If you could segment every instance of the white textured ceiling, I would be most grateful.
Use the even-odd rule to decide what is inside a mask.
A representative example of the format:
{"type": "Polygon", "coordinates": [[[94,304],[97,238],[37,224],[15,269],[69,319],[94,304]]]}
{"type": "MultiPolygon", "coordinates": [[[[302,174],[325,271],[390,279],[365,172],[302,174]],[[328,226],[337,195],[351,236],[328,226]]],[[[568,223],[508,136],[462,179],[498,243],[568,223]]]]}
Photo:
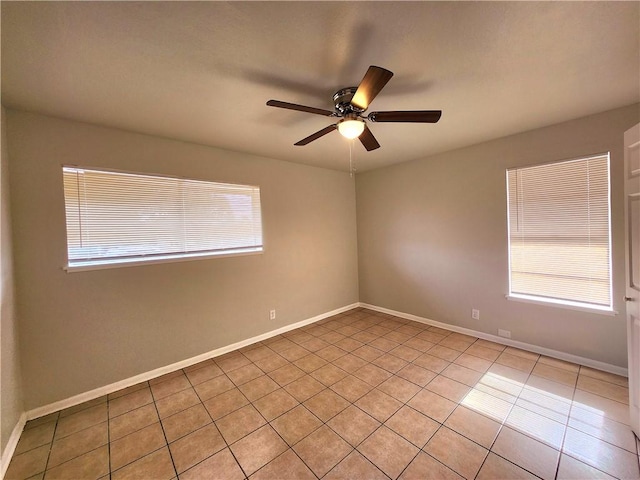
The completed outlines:
{"type": "Polygon", "coordinates": [[[334,132],[302,148],[292,144],[331,123],[331,118],[268,107],[264,104],[270,98],[332,110],[332,94],[341,87],[357,85],[370,64],[379,65],[396,73],[368,110],[441,109],[444,115],[438,124],[374,124],[369,127],[383,147],[368,153],[358,142],[353,147],[359,171],[423,157],[440,152],[630,104],[640,101],[640,2],[17,2],[1,1],[2,104],[14,108],[334,169],[348,169],[349,142],[334,132]]]}

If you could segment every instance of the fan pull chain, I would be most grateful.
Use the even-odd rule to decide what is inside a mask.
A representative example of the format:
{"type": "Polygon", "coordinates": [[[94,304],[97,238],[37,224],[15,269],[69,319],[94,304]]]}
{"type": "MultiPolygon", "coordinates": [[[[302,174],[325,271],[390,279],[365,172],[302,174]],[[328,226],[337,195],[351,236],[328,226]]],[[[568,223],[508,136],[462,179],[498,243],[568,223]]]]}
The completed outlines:
{"type": "Polygon", "coordinates": [[[353,147],[354,139],[351,139],[349,142],[350,163],[350,170],[349,168],[350,176],[352,179],[356,171],[354,162],[353,157],[353,147]]]}

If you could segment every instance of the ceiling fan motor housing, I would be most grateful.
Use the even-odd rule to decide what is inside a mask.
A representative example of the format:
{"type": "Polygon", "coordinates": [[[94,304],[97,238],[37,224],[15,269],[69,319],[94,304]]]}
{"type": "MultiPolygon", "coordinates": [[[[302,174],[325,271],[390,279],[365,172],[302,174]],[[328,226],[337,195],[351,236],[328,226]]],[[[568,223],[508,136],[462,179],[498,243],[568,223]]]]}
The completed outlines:
{"type": "Polygon", "coordinates": [[[337,91],[333,96],[334,105],[337,111],[344,115],[350,113],[360,113],[365,112],[366,108],[363,109],[351,104],[352,99],[357,90],[357,87],[348,87],[337,91]]]}

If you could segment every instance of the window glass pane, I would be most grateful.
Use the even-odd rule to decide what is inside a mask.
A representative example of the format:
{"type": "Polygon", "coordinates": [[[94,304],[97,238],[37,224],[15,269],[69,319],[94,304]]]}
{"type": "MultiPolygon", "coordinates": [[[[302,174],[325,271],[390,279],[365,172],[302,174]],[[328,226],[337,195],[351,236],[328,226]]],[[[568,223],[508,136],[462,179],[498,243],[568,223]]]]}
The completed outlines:
{"type": "Polygon", "coordinates": [[[254,186],[234,185],[184,179],[65,167],[63,168],[69,262],[70,266],[82,262],[107,263],[135,259],[140,260],[165,256],[224,253],[261,250],[262,244],[262,232],[259,188],[254,186]]]}
{"type": "Polygon", "coordinates": [[[607,154],[583,159],[509,170],[507,174],[510,263],[510,293],[575,302],[588,305],[611,307],[610,233],[609,206],[609,156],[607,154]]]}

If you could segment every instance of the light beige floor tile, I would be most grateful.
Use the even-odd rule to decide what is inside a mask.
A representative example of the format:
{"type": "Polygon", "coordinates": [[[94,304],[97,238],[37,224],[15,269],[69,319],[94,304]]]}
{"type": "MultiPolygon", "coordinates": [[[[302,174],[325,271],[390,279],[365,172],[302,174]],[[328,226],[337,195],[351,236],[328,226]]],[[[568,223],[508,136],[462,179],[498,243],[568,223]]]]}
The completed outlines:
{"type": "Polygon", "coordinates": [[[438,374],[442,372],[451,362],[444,360],[429,353],[426,353],[415,359],[412,363],[419,366],[427,369],[438,374]]]}
{"type": "Polygon", "coordinates": [[[327,425],[353,446],[357,446],[380,426],[380,422],[355,406],[352,405],[346,409],[328,422],[327,425]]]}
{"type": "Polygon", "coordinates": [[[127,436],[110,443],[110,453],[111,469],[115,470],[136,460],[166,445],[165,437],[162,429],[159,423],[155,423],[127,436]]]}
{"type": "Polygon", "coordinates": [[[536,361],[540,358],[539,354],[525,350],[516,348],[515,347],[507,346],[504,351],[506,353],[517,356],[527,359],[531,360],[536,361]]]}
{"type": "Polygon", "coordinates": [[[424,452],[420,452],[402,474],[399,478],[401,480],[461,480],[464,478],[440,462],[424,452]]]}
{"type": "Polygon", "coordinates": [[[455,350],[459,352],[463,352],[473,343],[475,339],[470,340],[462,338],[458,336],[460,334],[453,333],[441,341],[440,340],[439,345],[455,350]]]}
{"type": "Polygon", "coordinates": [[[615,384],[624,387],[628,387],[628,380],[626,377],[603,371],[584,366],[580,366],[580,376],[588,376],[600,380],[615,384]]]}
{"type": "Polygon", "coordinates": [[[476,357],[488,361],[493,362],[500,356],[500,351],[493,349],[481,346],[476,343],[463,352],[467,355],[471,355],[476,357]]]}
{"type": "Polygon", "coordinates": [[[325,359],[311,352],[310,354],[297,360],[293,362],[295,365],[306,373],[310,373],[329,363],[325,359]]]}
{"type": "Polygon", "coordinates": [[[310,352],[304,348],[299,345],[294,346],[278,353],[282,356],[282,357],[291,362],[292,362],[300,358],[309,354],[310,352]]]}
{"type": "Polygon", "coordinates": [[[441,427],[433,436],[426,445],[423,450],[459,474],[466,478],[474,478],[488,453],[488,450],[446,427],[441,427]]]}
{"type": "Polygon", "coordinates": [[[86,409],[58,420],[54,436],[55,440],[97,424],[107,421],[107,404],[100,404],[100,405],[86,409]]]}
{"type": "Polygon", "coordinates": [[[111,476],[112,480],[134,480],[147,478],[157,480],[169,480],[175,477],[176,473],[174,468],[168,448],[164,447],[120,469],[113,472],[111,476]]]}
{"type": "Polygon", "coordinates": [[[286,365],[290,362],[283,357],[273,352],[272,354],[255,362],[255,365],[263,371],[263,372],[268,373],[278,369],[286,365]]]}
{"type": "Polygon", "coordinates": [[[454,363],[478,372],[485,373],[489,369],[493,362],[485,359],[474,356],[465,352],[454,360],[453,364],[454,363]]]}
{"type": "Polygon", "coordinates": [[[608,399],[604,397],[578,389],[576,389],[573,399],[572,416],[573,416],[573,409],[579,409],[601,415],[623,424],[629,425],[629,410],[628,405],[608,399]]]}
{"type": "Polygon", "coordinates": [[[345,371],[352,374],[359,369],[368,364],[368,362],[359,357],[352,354],[347,354],[333,361],[333,364],[345,371]]]}
{"type": "Polygon", "coordinates": [[[191,387],[191,384],[186,376],[180,370],[180,375],[156,384],[151,384],[151,389],[154,399],[158,400],[172,394],[191,387]]]}
{"type": "Polygon", "coordinates": [[[568,421],[571,404],[563,401],[558,401],[552,397],[537,392],[533,392],[525,388],[516,402],[516,405],[560,423],[566,425],[568,421]]]}
{"type": "Polygon", "coordinates": [[[292,364],[288,364],[273,371],[269,373],[269,376],[281,386],[284,386],[304,376],[305,376],[305,372],[300,369],[292,364]]]}
{"type": "MultiPolygon", "coordinates": [[[[391,372],[373,364],[368,364],[353,372],[354,376],[364,381],[373,387],[377,386],[392,376],[391,372]]],[[[405,362],[401,359],[397,359],[404,366],[405,362]]],[[[386,357],[384,356],[377,359],[379,360],[386,357]]]]}
{"type": "Polygon", "coordinates": [[[271,421],[286,412],[290,410],[299,404],[297,400],[281,388],[265,396],[253,403],[254,407],[262,414],[267,421],[271,421]]]}
{"type": "Polygon", "coordinates": [[[212,422],[211,418],[205,408],[202,404],[198,404],[176,414],[162,419],[162,425],[167,441],[172,442],[212,422]]]}
{"type": "Polygon", "coordinates": [[[178,476],[180,480],[192,480],[211,479],[218,478],[226,480],[241,480],[245,478],[244,474],[228,448],[225,449],[209,457],[178,476]]]}
{"type": "Polygon", "coordinates": [[[379,421],[384,422],[396,412],[402,405],[402,403],[392,397],[377,389],[376,388],[359,399],[354,404],[367,413],[379,421]]]}
{"type": "Polygon", "coordinates": [[[60,418],[62,418],[94,406],[102,404],[107,402],[107,394],[102,396],[82,403],[66,408],[58,413],[60,413],[60,418]]]}
{"type": "Polygon", "coordinates": [[[569,427],[567,430],[562,452],[567,454],[593,467],[617,478],[632,479],[640,478],[640,469],[638,461],[638,456],[618,447],[610,444],[584,433],[569,427]]]}
{"type": "Polygon", "coordinates": [[[512,404],[502,399],[478,389],[474,387],[460,403],[462,405],[474,411],[484,415],[500,423],[504,422],[509,414],[513,406],[512,404]]]}
{"type": "Polygon", "coordinates": [[[432,419],[405,405],[389,419],[385,423],[386,426],[419,448],[422,448],[438,429],[441,425],[432,419]]]}
{"type": "Polygon", "coordinates": [[[497,358],[495,362],[527,373],[531,372],[536,362],[537,361],[517,355],[512,354],[505,351],[497,358]]]}
{"type": "Polygon", "coordinates": [[[432,371],[417,365],[409,364],[397,373],[396,375],[409,381],[421,387],[426,386],[437,374],[432,371]]]}
{"type": "Polygon", "coordinates": [[[444,346],[441,341],[440,343],[431,348],[428,352],[431,355],[446,361],[452,362],[461,355],[461,351],[444,346]]]}
{"type": "Polygon", "coordinates": [[[319,477],[323,476],[328,472],[352,451],[353,448],[328,427],[326,425],[316,430],[293,447],[295,451],[309,468],[319,477]]]}
{"type": "Polygon", "coordinates": [[[409,381],[394,375],[378,386],[378,389],[405,404],[409,400],[422,389],[419,386],[409,381]]]}
{"type": "Polygon", "coordinates": [[[252,363],[250,363],[232,371],[227,374],[230,380],[238,387],[254,379],[264,375],[264,372],[252,363]]]}
{"type": "Polygon", "coordinates": [[[223,438],[214,424],[210,424],[185,436],[174,442],[169,444],[169,447],[175,468],[179,474],[183,472],[222,449],[226,446],[223,438]]]}
{"type": "Polygon", "coordinates": [[[263,375],[239,386],[239,390],[244,394],[249,401],[254,401],[280,388],[280,386],[267,375],[263,375]]]}
{"type": "Polygon", "coordinates": [[[487,348],[495,350],[500,352],[505,350],[506,346],[501,344],[482,339],[478,339],[473,345],[487,348]]]}
{"type": "Polygon", "coordinates": [[[64,480],[91,479],[97,479],[109,473],[109,454],[108,447],[105,445],[59,465],[46,471],[44,478],[64,480]]]}
{"type": "Polygon", "coordinates": [[[587,434],[605,441],[633,453],[637,453],[637,447],[634,435],[629,426],[615,421],[608,418],[602,414],[593,410],[586,410],[578,408],[574,408],[571,413],[568,425],[573,428],[587,434]]]}
{"type": "Polygon", "coordinates": [[[574,396],[575,388],[571,386],[540,377],[532,373],[526,381],[524,389],[528,390],[552,397],[558,401],[570,404],[574,396]]]}
{"type": "Polygon", "coordinates": [[[325,423],[350,405],[350,403],[330,389],[326,389],[304,402],[304,406],[308,409],[321,420],[325,423]]]}
{"type": "Polygon", "coordinates": [[[443,424],[452,430],[466,437],[484,447],[489,449],[497,436],[501,427],[500,423],[484,415],[463,406],[458,406],[443,424]]]}
{"type": "Polygon", "coordinates": [[[252,475],[250,480],[314,480],[317,478],[292,449],[289,449],[252,475]]]}
{"type": "Polygon", "coordinates": [[[559,451],[547,445],[508,427],[503,427],[500,432],[491,450],[493,452],[532,473],[546,480],[554,478],[559,457],[559,451]]]}
{"type": "Polygon", "coordinates": [[[571,372],[578,373],[581,366],[570,362],[558,359],[541,355],[539,359],[538,358],[538,363],[549,365],[558,368],[566,370],[571,372]]]}
{"type": "Polygon", "coordinates": [[[536,480],[538,477],[506,460],[490,452],[478,474],[475,480],[493,480],[497,479],[520,480],[536,480]]]}
{"type": "Polygon", "coordinates": [[[51,443],[53,439],[56,422],[48,422],[41,425],[25,430],[21,435],[15,450],[14,455],[18,455],[34,448],[51,443]]]}
{"type": "Polygon", "coordinates": [[[326,388],[325,386],[310,375],[306,375],[285,386],[284,389],[298,401],[303,402],[315,395],[326,388]]]}
{"type": "Polygon", "coordinates": [[[231,444],[242,438],[267,423],[259,412],[252,405],[248,405],[216,421],[216,425],[227,443],[231,444]]]}
{"type": "MultiPolygon", "coordinates": [[[[368,366],[374,366],[374,365],[383,369],[388,373],[394,374],[401,369],[409,363],[409,362],[397,356],[389,353],[383,355],[372,361],[372,365],[368,366]]],[[[359,370],[360,371],[368,367],[366,366],[359,370]]],[[[397,347],[395,350],[400,347],[397,347]]]]}
{"type": "Polygon", "coordinates": [[[511,411],[504,424],[509,427],[550,446],[555,449],[560,450],[566,428],[564,424],[560,423],[516,405],[511,411]]]}
{"type": "Polygon", "coordinates": [[[417,345],[426,344],[430,343],[417,339],[411,339],[399,346],[390,351],[389,353],[404,360],[408,362],[412,361],[426,351],[428,347],[423,350],[412,348],[408,342],[414,341],[414,342],[422,342],[417,345]]]}
{"type": "Polygon", "coordinates": [[[213,419],[214,421],[248,404],[249,402],[245,396],[236,388],[234,388],[210,399],[204,402],[203,403],[205,407],[213,419]]]}
{"type": "Polygon", "coordinates": [[[27,421],[24,428],[25,431],[35,427],[40,426],[46,423],[57,422],[61,412],[54,412],[54,413],[46,415],[27,421]]]}
{"type": "Polygon", "coordinates": [[[577,389],[589,392],[621,403],[628,404],[629,396],[629,391],[627,387],[621,386],[584,375],[579,375],[577,383],[577,389]]]}
{"type": "Polygon", "coordinates": [[[321,426],[322,422],[305,407],[303,405],[299,405],[271,422],[271,425],[291,447],[321,426]]]}
{"type": "Polygon", "coordinates": [[[149,404],[109,420],[109,438],[111,442],[143,428],[159,421],[158,413],[154,404],[149,404]]]}
{"type": "Polygon", "coordinates": [[[456,403],[427,390],[423,390],[411,399],[407,404],[420,412],[441,423],[445,421],[446,419],[456,407],[456,403]]]}
{"type": "Polygon", "coordinates": [[[614,480],[615,477],[613,477],[565,454],[562,454],[561,457],[557,476],[557,480],[614,480]]]}
{"type": "Polygon", "coordinates": [[[373,389],[373,387],[367,383],[351,375],[350,375],[335,383],[330,388],[334,391],[349,401],[353,403],[373,389]]]}
{"type": "Polygon", "coordinates": [[[334,365],[329,363],[330,364],[325,365],[311,373],[311,376],[322,383],[324,385],[328,387],[336,383],[348,375],[348,373],[342,370],[334,365]]]}
{"type": "Polygon", "coordinates": [[[358,451],[391,478],[397,478],[400,474],[411,462],[419,452],[418,448],[385,426],[382,426],[358,446],[358,451]]]}
{"type": "MultiPolygon", "coordinates": [[[[421,354],[426,352],[436,344],[431,342],[430,342],[422,338],[416,336],[408,340],[408,341],[403,344],[420,353],[421,354]]],[[[412,359],[405,358],[406,360],[413,361],[416,357],[412,359]]]]}
{"type": "Polygon", "coordinates": [[[250,363],[250,360],[240,353],[238,352],[231,352],[231,353],[223,355],[214,359],[215,363],[226,373],[227,373],[250,363]]]}
{"type": "Polygon", "coordinates": [[[45,470],[46,464],[50,449],[50,445],[46,444],[18,455],[14,455],[8,467],[5,477],[7,480],[12,479],[24,479],[35,475],[45,470]]]}
{"type": "Polygon", "coordinates": [[[161,418],[163,418],[175,414],[202,402],[193,388],[189,388],[163,398],[155,402],[155,406],[161,418]]]}
{"type": "Polygon", "coordinates": [[[442,396],[454,402],[458,403],[470,392],[471,387],[445,376],[446,371],[434,378],[425,388],[426,389],[442,396]]]}
{"type": "Polygon", "coordinates": [[[573,387],[575,387],[578,376],[576,372],[572,372],[565,369],[559,368],[539,362],[534,367],[531,374],[560,383],[573,387]]]}
{"type": "Polygon", "coordinates": [[[388,480],[387,476],[357,451],[353,451],[329,472],[322,480],[388,480]]]}
{"type": "Polygon", "coordinates": [[[107,444],[109,441],[109,435],[106,421],[65,437],[53,442],[47,467],[49,469],[80,456],[97,448],[107,444]]]}

